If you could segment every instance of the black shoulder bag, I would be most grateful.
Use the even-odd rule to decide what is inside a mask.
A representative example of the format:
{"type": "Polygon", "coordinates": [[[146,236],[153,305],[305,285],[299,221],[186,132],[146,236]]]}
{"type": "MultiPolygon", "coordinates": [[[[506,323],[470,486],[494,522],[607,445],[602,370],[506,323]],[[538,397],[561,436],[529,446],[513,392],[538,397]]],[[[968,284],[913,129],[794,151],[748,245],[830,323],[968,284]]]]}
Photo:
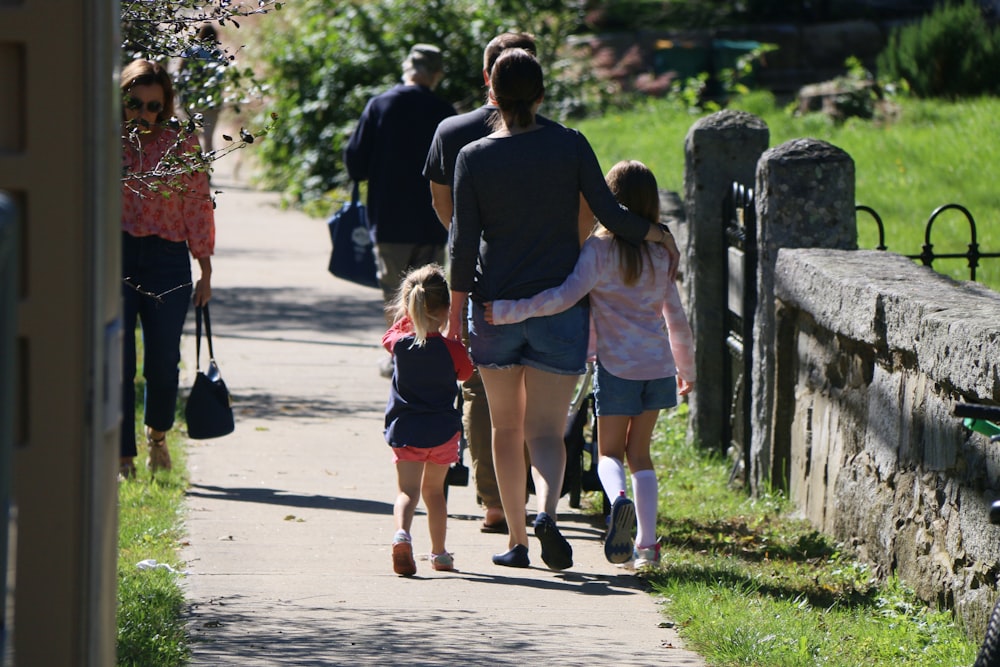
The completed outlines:
{"type": "Polygon", "coordinates": [[[214,357],[208,305],[196,307],[196,363],[198,368],[195,380],[187,401],[185,412],[189,437],[193,439],[209,439],[223,436],[233,432],[235,428],[231,397],[214,357]],[[201,331],[203,314],[209,357],[208,368],[203,372],[200,365],[201,331]]]}

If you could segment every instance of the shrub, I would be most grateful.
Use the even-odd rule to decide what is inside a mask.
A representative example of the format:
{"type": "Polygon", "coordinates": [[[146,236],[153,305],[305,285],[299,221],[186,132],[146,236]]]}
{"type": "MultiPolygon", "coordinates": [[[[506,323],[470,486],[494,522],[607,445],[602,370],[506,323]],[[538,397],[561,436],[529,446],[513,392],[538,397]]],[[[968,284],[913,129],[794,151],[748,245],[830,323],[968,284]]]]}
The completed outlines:
{"type": "Polygon", "coordinates": [[[892,30],[886,49],[878,56],[877,63],[880,79],[905,80],[913,93],[921,97],[936,97],[955,98],[994,93],[1000,90],[998,86],[1000,43],[997,30],[988,26],[976,0],[965,0],[960,3],[942,4],[918,22],[892,30]]]}
{"type": "Polygon", "coordinates": [[[556,51],[581,22],[581,3],[550,0],[509,0],[487,3],[462,0],[432,0],[417,3],[406,0],[374,0],[367,2],[345,2],[334,0],[306,0],[288,5],[281,15],[283,22],[270,21],[256,49],[266,88],[266,110],[280,119],[260,147],[265,185],[284,191],[286,199],[296,204],[313,200],[346,183],[342,152],[368,99],[399,82],[400,64],[412,43],[425,42],[441,46],[445,57],[445,78],[436,92],[462,112],[483,103],[482,52],[487,42],[505,29],[532,32],[538,40],[539,58],[546,72],[546,114],[560,116],[559,109],[576,109],[583,94],[576,82],[562,79],[559,72],[568,71],[569,61],[558,58],[556,51]]]}

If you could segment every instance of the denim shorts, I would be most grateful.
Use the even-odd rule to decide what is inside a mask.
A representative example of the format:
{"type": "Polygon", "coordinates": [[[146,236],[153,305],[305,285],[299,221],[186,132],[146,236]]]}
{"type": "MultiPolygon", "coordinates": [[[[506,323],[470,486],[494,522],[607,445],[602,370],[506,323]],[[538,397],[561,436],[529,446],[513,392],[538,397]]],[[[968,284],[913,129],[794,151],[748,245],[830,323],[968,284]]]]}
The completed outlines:
{"type": "Polygon", "coordinates": [[[594,380],[595,402],[595,411],[598,416],[636,416],[646,411],[671,408],[677,406],[676,380],[674,376],[644,381],[622,379],[608,372],[598,363],[594,380]]]}
{"type": "Polygon", "coordinates": [[[517,365],[529,366],[547,372],[566,375],[579,375],[585,373],[589,331],[589,307],[584,304],[578,304],[561,313],[548,316],[530,318],[522,322],[513,324],[491,325],[484,320],[484,306],[472,301],[469,328],[469,347],[471,358],[478,367],[502,369],[517,365]]]}

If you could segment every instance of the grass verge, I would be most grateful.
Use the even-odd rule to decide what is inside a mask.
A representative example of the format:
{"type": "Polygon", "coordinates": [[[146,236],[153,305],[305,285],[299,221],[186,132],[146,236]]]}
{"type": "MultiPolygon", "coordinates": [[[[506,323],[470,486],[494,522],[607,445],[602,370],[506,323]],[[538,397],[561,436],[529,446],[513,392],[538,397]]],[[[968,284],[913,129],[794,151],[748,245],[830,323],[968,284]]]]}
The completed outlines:
{"type": "MultiPolygon", "coordinates": [[[[1000,142],[982,140],[995,134],[1000,98],[982,98],[951,102],[936,100],[899,99],[895,116],[873,121],[854,119],[839,124],[818,113],[794,116],[776,105],[773,96],[759,91],[733,100],[730,108],[751,112],[768,124],[771,148],[795,138],[809,137],[825,141],[847,152],[855,162],[856,202],[874,207],[885,223],[886,243],[890,251],[908,255],[921,253],[925,226],[935,208],[948,203],[961,203],[971,212],[977,224],[981,252],[999,252],[995,227],[1000,217],[1000,205],[991,175],[1000,157],[1000,142]]],[[[684,194],[684,141],[691,127],[703,114],[692,114],[667,101],[653,100],[631,111],[614,113],[572,124],[588,137],[605,170],[621,159],[643,160],[654,172],[661,188],[684,194]]],[[[969,224],[958,211],[949,211],[934,222],[932,242],[936,253],[965,253],[970,242],[969,224]]],[[[878,245],[877,225],[865,214],[858,216],[858,240],[860,248],[873,249],[878,245]]],[[[978,281],[1000,291],[1000,260],[984,259],[977,272],[978,281]]],[[[938,260],[933,268],[960,280],[969,280],[969,270],[964,259],[938,260]]]]}
{"type": "Polygon", "coordinates": [[[182,569],[177,553],[183,534],[181,514],[187,477],[183,453],[177,443],[178,437],[175,431],[167,436],[174,468],[171,472],[160,471],[153,478],[145,464],[146,447],[142,444],[136,461],[138,470],[136,479],[119,483],[119,534],[117,579],[118,587],[117,635],[118,665],[122,667],[177,667],[186,664],[188,653],[185,627],[182,619],[184,596],[179,584],[179,575],[161,567],[142,569],[137,563],[152,560],[178,570],[182,569]]]}
{"type": "Polygon", "coordinates": [[[701,654],[711,665],[868,667],[945,666],[972,664],[976,649],[946,611],[934,610],[921,602],[897,580],[879,582],[852,554],[793,515],[793,506],[778,492],[751,499],[742,491],[729,488],[730,462],[686,443],[686,406],[660,421],[653,445],[654,464],[660,476],[659,534],[662,546],[662,569],[646,575],[654,595],[664,598],[664,612],[677,624],[687,647],[701,654]]]}

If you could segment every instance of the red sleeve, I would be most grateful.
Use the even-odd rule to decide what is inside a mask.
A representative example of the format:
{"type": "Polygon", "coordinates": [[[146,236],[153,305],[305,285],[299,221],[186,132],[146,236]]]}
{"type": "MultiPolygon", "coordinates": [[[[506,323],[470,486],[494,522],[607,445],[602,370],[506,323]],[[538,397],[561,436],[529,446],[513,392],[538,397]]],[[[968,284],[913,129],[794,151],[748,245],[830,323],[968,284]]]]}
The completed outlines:
{"type": "Polygon", "coordinates": [[[412,327],[408,318],[404,317],[393,324],[391,328],[382,336],[382,346],[391,354],[397,341],[405,337],[412,334],[412,327]]]}
{"type": "Polygon", "coordinates": [[[458,381],[463,382],[471,377],[473,370],[473,365],[464,345],[460,342],[452,339],[443,338],[452,357],[457,376],[458,381]]]}

